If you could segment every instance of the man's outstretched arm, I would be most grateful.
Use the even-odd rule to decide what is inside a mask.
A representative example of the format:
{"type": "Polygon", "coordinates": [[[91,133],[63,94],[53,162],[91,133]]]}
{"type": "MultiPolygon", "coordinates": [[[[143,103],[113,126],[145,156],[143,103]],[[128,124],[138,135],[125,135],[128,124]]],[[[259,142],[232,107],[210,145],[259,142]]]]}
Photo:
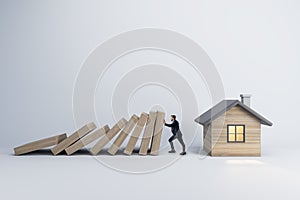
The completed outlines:
{"type": "Polygon", "coordinates": [[[175,126],[174,122],[171,124],[165,123],[165,126],[170,127],[174,127],[175,126]]]}

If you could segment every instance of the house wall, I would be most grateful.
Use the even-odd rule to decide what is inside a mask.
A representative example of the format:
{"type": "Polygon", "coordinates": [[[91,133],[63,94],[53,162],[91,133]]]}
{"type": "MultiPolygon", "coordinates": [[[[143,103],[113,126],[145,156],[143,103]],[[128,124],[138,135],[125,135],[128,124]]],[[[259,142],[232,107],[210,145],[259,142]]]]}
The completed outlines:
{"type": "Polygon", "coordinates": [[[210,154],[211,152],[211,126],[209,125],[205,125],[203,128],[203,150],[208,153],[210,154]]]}
{"type": "Polygon", "coordinates": [[[211,155],[214,156],[261,156],[261,124],[259,120],[237,105],[219,117],[211,123],[211,142],[212,148],[211,155]],[[241,124],[245,125],[245,143],[227,143],[227,124],[241,124]]]}

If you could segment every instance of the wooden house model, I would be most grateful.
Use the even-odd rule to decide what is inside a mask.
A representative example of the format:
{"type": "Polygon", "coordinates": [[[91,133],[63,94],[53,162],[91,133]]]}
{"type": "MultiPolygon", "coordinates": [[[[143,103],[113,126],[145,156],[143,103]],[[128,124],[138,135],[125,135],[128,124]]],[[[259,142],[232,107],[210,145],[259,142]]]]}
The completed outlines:
{"type": "Polygon", "coordinates": [[[271,122],[255,111],[250,106],[250,99],[251,95],[241,95],[241,101],[237,100],[224,100],[219,103],[195,119],[195,121],[203,126],[203,150],[213,156],[261,156],[261,124],[269,126],[273,126],[271,122]]]}

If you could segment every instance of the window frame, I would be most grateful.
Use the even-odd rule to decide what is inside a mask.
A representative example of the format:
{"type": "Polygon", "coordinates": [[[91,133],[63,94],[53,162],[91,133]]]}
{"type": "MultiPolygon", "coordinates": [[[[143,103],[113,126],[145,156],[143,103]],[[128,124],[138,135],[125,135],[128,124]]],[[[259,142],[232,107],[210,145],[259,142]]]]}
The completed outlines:
{"type": "Polygon", "coordinates": [[[245,128],[245,124],[227,124],[227,143],[245,143],[245,132],[246,132],[245,128]],[[237,141],[237,126],[243,126],[243,141],[237,141]],[[235,136],[235,141],[231,141],[230,142],[229,137],[230,132],[229,134],[229,128],[230,126],[234,126],[235,128],[235,134],[234,132],[235,136]]]}

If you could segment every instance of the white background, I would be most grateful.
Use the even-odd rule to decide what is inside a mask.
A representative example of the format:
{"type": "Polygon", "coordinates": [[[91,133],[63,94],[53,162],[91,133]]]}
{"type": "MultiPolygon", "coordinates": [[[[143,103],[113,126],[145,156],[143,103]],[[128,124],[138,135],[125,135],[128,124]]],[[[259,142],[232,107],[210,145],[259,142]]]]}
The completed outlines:
{"type": "MultiPolygon", "coordinates": [[[[194,199],[209,198],[247,199],[260,198],[297,199],[296,189],[299,185],[298,157],[300,136],[297,125],[299,120],[299,70],[300,63],[299,52],[300,40],[299,36],[300,4],[297,0],[273,1],[269,0],[239,1],[119,1],[9,1],[0,2],[0,36],[1,138],[0,143],[1,159],[1,191],[2,195],[16,197],[14,190],[20,190],[20,195],[30,198],[33,192],[38,195],[47,194],[47,198],[56,198],[62,195],[71,196],[63,188],[76,188],[71,194],[80,199],[75,193],[81,188],[83,193],[92,198],[113,197],[132,198],[136,192],[145,199],[152,199],[162,196],[172,199],[189,197],[194,199]],[[196,154],[192,153],[169,168],[153,174],[134,176],[113,171],[85,158],[83,163],[76,160],[43,156],[33,160],[28,157],[11,157],[12,148],[25,142],[62,132],[71,133],[75,128],[72,112],[72,94],[74,82],[82,64],[92,50],[102,42],[122,32],[145,27],[163,28],[176,31],[193,39],[206,51],[215,64],[223,81],[226,98],[238,98],[239,94],[244,92],[253,94],[251,106],[274,123],[274,127],[263,127],[262,131],[263,157],[256,160],[250,159],[217,159],[209,158],[204,161],[199,160],[196,154]],[[74,178],[76,172],[80,174],[78,179],[74,178]],[[73,183],[79,179],[82,185],[73,183]],[[88,191],[90,183],[92,192],[88,191]]],[[[200,148],[200,143],[194,142],[193,147],[200,148]]]]}

